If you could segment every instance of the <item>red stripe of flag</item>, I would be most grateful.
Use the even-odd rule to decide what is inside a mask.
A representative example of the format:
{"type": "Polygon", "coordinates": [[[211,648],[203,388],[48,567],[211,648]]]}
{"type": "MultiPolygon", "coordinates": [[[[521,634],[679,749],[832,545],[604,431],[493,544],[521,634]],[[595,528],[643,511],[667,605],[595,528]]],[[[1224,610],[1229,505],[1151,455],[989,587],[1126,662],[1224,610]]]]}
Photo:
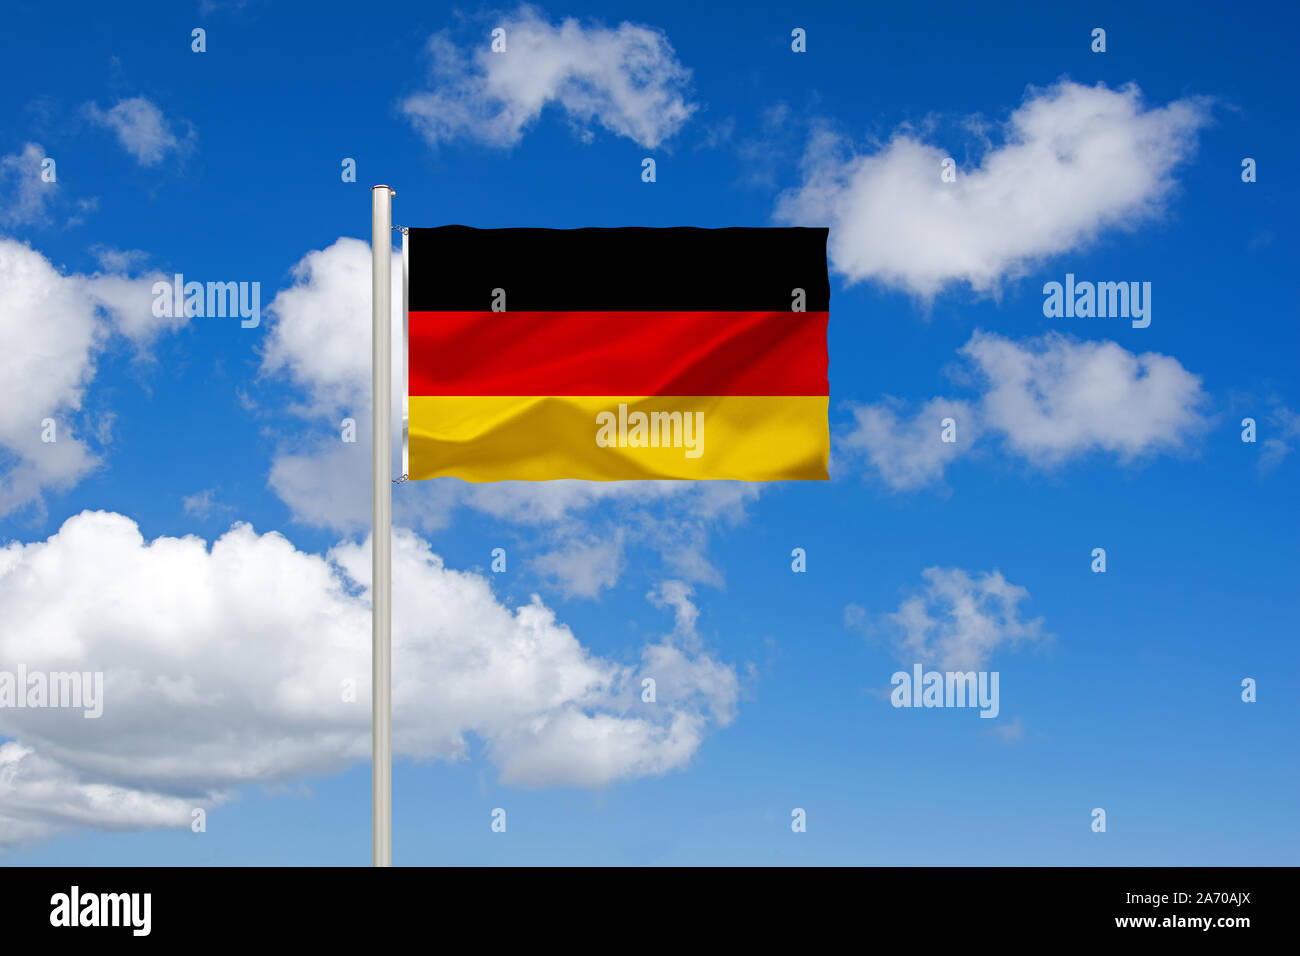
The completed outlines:
{"type": "Polygon", "coordinates": [[[409,395],[753,395],[827,395],[827,312],[632,311],[626,312],[411,312],[409,334],[409,395]]]}

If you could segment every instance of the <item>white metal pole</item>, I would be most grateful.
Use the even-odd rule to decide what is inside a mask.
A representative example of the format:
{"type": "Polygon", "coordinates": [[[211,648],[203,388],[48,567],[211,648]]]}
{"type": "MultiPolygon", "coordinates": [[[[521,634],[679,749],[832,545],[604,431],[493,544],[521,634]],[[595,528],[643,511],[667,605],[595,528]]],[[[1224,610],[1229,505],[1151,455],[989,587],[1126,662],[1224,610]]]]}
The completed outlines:
{"type": "Polygon", "coordinates": [[[372,661],[372,866],[391,866],[391,442],[391,201],[396,192],[384,184],[372,188],[372,661]]]}

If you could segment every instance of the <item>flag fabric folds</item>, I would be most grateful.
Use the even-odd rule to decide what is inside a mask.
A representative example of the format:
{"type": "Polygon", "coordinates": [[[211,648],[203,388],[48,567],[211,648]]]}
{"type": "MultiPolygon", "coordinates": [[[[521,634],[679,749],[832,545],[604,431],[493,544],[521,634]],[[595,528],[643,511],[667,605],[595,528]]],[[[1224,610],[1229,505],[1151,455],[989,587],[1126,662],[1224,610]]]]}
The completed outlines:
{"type": "Polygon", "coordinates": [[[827,230],[810,228],[686,228],[482,229],[448,226],[408,229],[407,458],[410,479],[456,476],[468,481],[580,479],[605,481],[643,479],[825,480],[829,450],[827,352],[829,292],[825,250],[827,230]]]}

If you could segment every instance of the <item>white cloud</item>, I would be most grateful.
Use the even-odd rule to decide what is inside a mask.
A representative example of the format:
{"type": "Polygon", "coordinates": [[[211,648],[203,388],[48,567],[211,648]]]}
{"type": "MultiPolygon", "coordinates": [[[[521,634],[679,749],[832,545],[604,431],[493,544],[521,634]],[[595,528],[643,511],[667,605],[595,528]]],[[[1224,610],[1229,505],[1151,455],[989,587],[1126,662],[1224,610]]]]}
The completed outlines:
{"type": "Polygon", "coordinates": [[[157,105],[144,96],[120,100],[107,110],[101,110],[96,103],[87,103],[84,109],[86,116],[93,122],[114,132],[121,147],[144,166],[157,166],[171,153],[184,154],[193,148],[196,136],[192,126],[182,138],[177,136],[168,120],[157,105]]]}
{"type": "Polygon", "coordinates": [[[139,263],[145,261],[149,258],[147,253],[140,249],[121,250],[101,243],[93,246],[89,250],[95,257],[102,272],[117,273],[128,272],[139,263]]]}
{"type": "MultiPolygon", "coordinates": [[[[312,438],[304,438],[295,451],[283,447],[274,454],[267,484],[290,509],[295,521],[308,526],[349,533],[369,528],[371,517],[371,444],[369,438],[369,413],[367,404],[363,420],[357,416],[358,441],[354,444],[341,441],[339,430],[312,438]]],[[[419,516],[419,526],[430,529],[445,525],[445,510],[436,509],[428,505],[419,516]]],[[[394,494],[394,503],[400,509],[395,519],[398,524],[417,524],[402,508],[408,497],[404,488],[394,494]]],[[[399,474],[395,465],[393,475],[399,474]]],[[[425,496],[432,501],[436,496],[425,496]]]]}
{"type": "Polygon", "coordinates": [[[155,282],[164,281],[170,285],[170,278],[157,271],[137,276],[102,272],[77,277],[88,300],[106,316],[111,323],[114,331],[128,339],[135,347],[139,356],[147,356],[149,348],[161,335],[181,329],[189,321],[185,315],[155,316],[153,309],[155,296],[152,290],[155,282]]]}
{"type": "Polygon", "coordinates": [[[40,144],[27,142],[20,153],[0,157],[0,187],[4,190],[0,204],[0,223],[8,225],[41,224],[48,220],[47,205],[60,188],[57,182],[46,182],[43,177],[42,163],[48,157],[40,144]]]}
{"type": "Polygon", "coordinates": [[[863,459],[884,483],[894,490],[911,489],[940,481],[948,464],[988,438],[1000,439],[1002,449],[1039,468],[1052,468],[1092,452],[1112,453],[1122,465],[1156,453],[1180,451],[1209,424],[1202,410],[1209,400],[1198,378],[1172,357],[1152,352],[1135,354],[1110,341],[1081,343],[1056,333],[1020,343],[991,333],[976,332],[960,351],[982,392],[974,402],[933,398],[912,416],[900,415],[902,404],[893,399],[854,408],[855,425],[836,442],[847,462],[863,459]],[[942,443],[940,421],[949,416],[957,422],[956,443],[942,443]]]}
{"type": "Polygon", "coordinates": [[[895,489],[915,488],[940,480],[949,464],[971,446],[978,434],[978,421],[966,402],[937,398],[927,401],[912,417],[906,417],[902,403],[891,397],[877,403],[852,407],[855,420],[853,428],[842,437],[837,445],[847,453],[848,462],[861,455],[885,484],[895,489]],[[941,421],[951,417],[956,424],[956,442],[941,441],[941,421]]]}
{"type": "Polygon", "coordinates": [[[621,531],[607,537],[592,536],[564,542],[562,546],[538,555],[530,560],[531,567],[543,579],[556,583],[564,597],[596,598],[603,589],[611,588],[618,580],[623,562],[623,545],[624,535],[621,531]]]}
{"type": "Polygon", "coordinates": [[[647,599],[657,607],[671,609],[674,613],[674,634],[689,644],[697,643],[699,639],[696,627],[699,615],[699,610],[692,600],[693,589],[689,583],[681,580],[665,580],[647,594],[647,599]]]}
{"type": "Polygon", "coordinates": [[[179,797],[144,792],[114,783],[86,783],[67,768],[14,741],[0,742],[0,849],[38,841],[65,830],[77,828],[96,828],[104,830],[132,830],[164,826],[181,827],[190,823],[195,801],[179,797]]]}
{"type": "MultiPolygon", "coordinates": [[[[934,665],[944,670],[984,670],[997,650],[1050,639],[1043,629],[1043,619],[1024,620],[1018,608],[1030,598],[1026,588],[1009,583],[999,571],[972,574],[959,568],[929,567],[922,572],[925,586],[903,600],[896,612],[885,614],[880,622],[900,663],[934,665]]],[[[852,604],[846,610],[846,623],[871,631],[875,629],[862,608],[852,604]]]]}
{"type": "MultiPolygon", "coordinates": [[[[292,269],[293,284],[277,293],[268,308],[269,323],[262,351],[263,373],[286,372],[292,382],[311,395],[310,413],[330,414],[369,405],[371,384],[371,297],[372,263],[370,244],[361,240],[343,237],[324,249],[309,251],[292,269]]],[[[393,344],[393,380],[395,394],[401,383],[401,255],[392,255],[391,333],[393,344]]]]}
{"type": "Polygon", "coordinates": [[[1092,451],[1110,452],[1126,463],[1142,455],[1182,448],[1188,437],[1202,430],[1207,423],[1199,411],[1207,399],[1199,377],[1187,371],[1175,358],[1152,352],[1133,354],[1114,342],[1074,342],[1055,334],[1026,345],[991,334],[977,333],[961,350],[989,383],[980,403],[984,427],[1001,433],[1005,446],[1038,465],[1051,466],[1092,451]]]}
{"type": "Polygon", "coordinates": [[[989,150],[976,167],[959,169],[955,183],[941,182],[941,163],[952,154],[901,129],[881,148],[861,155],[833,134],[822,132],[811,139],[800,186],[780,196],[775,212],[778,221],[830,227],[828,251],[834,266],[852,283],[870,278],[929,299],[950,284],[965,282],[978,292],[992,290],[1003,278],[1018,276],[1040,259],[1085,246],[1107,228],[1130,227],[1157,215],[1175,183],[1172,171],[1195,151],[1197,131],[1210,120],[1207,101],[1188,97],[1157,108],[1145,108],[1136,85],[1112,91],[1103,84],[1090,87],[1064,80],[1045,90],[1031,90],[1003,127],[1003,145],[989,150]]]}
{"type": "Polygon", "coordinates": [[[691,72],[679,63],[667,38],[660,30],[624,22],[614,29],[596,24],[584,26],[572,17],[552,26],[536,8],[526,5],[491,26],[505,29],[507,52],[492,53],[486,29],[469,51],[459,49],[445,33],[436,34],[429,40],[432,88],[405,98],[401,108],[431,145],[465,136],[499,148],[513,146],[549,103],[559,107],[586,140],[593,124],[652,149],[674,134],[697,108],[685,98],[691,72]]]}
{"type": "MultiPolygon", "coordinates": [[[[188,822],[188,808],[222,799],[249,782],[273,783],[343,769],[369,755],[369,546],[343,543],[324,556],[299,551],[284,537],[237,524],[210,545],[195,536],[144,541],[134,521],[116,513],[82,512],[45,541],[0,548],[0,661],[34,671],[96,670],[104,672],[103,717],[86,720],[78,710],[0,708],[0,735],[18,741],[0,754],[0,832],[39,836],[69,826],[176,826],[188,822]],[[117,815],[100,810],[106,787],[119,794],[117,815]],[[48,794],[80,807],[74,814],[51,809],[48,794]],[[356,681],[356,702],[343,701],[343,680],[356,681]]],[[[420,537],[399,530],[394,537],[394,753],[411,758],[463,759],[477,737],[507,784],[596,786],[685,767],[709,729],[730,723],[739,696],[735,672],[694,648],[680,649],[673,635],[647,643],[637,666],[592,655],[537,597],[514,609],[498,602],[485,576],[448,570],[420,537]],[[655,677],[659,691],[655,706],[640,703],[641,676],[655,677]]]]}
{"type": "Polygon", "coordinates": [[[104,273],[63,275],[42,254],[15,240],[0,237],[0,448],[12,458],[0,473],[0,516],[39,500],[44,490],[67,489],[96,466],[98,459],[76,426],[92,434],[98,425],[77,420],[87,388],[95,373],[95,358],[113,333],[121,334],[139,349],[145,347],[162,331],[184,324],[184,318],[159,320],[152,317],[151,276],[133,277],[104,273]],[[55,420],[55,442],[42,441],[42,421],[48,417],[55,420]]]}

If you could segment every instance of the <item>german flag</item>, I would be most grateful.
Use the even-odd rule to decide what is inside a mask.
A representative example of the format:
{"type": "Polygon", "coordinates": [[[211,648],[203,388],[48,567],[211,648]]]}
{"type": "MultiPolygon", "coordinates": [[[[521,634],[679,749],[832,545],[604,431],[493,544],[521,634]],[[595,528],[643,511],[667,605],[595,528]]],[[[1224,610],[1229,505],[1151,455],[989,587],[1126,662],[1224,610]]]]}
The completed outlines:
{"type": "Polygon", "coordinates": [[[408,475],[412,480],[454,475],[471,482],[573,478],[600,481],[647,479],[826,480],[829,448],[827,353],[829,286],[826,265],[826,228],[682,228],[482,229],[448,226],[408,229],[408,475]]]}

